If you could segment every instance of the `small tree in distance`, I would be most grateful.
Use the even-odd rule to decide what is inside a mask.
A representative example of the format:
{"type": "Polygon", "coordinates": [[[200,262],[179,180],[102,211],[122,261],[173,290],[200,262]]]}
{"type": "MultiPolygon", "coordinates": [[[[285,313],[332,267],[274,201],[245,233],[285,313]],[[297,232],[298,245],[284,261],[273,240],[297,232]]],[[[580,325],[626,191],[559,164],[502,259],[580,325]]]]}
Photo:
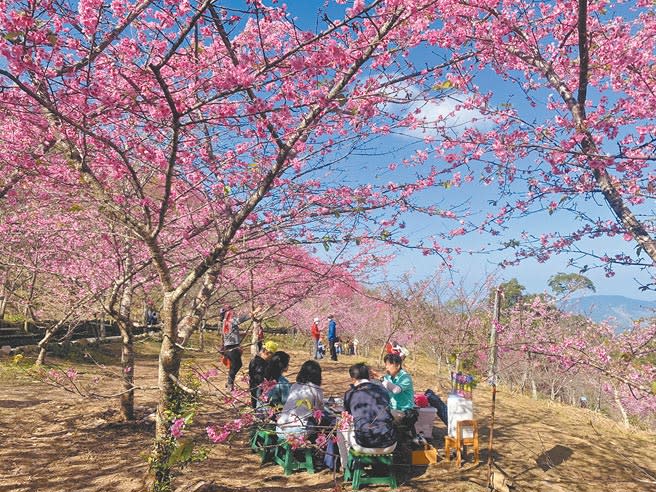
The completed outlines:
{"type": "Polygon", "coordinates": [[[589,290],[596,293],[596,290],[594,284],[590,279],[583,275],[575,273],[567,273],[559,272],[549,278],[548,285],[557,297],[569,296],[578,291],[583,290],[589,290]]]}

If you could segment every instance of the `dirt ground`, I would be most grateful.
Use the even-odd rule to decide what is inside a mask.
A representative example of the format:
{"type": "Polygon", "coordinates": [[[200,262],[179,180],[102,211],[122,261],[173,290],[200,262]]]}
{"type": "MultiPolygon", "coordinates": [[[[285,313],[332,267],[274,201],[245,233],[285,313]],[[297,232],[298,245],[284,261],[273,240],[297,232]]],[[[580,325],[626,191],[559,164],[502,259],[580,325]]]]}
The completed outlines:
{"type": "MultiPolygon", "coordinates": [[[[0,449],[0,491],[22,492],[45,491],[134,492],[143,490],[143,478],[147,469],[145,458],[150,448],[154,427],[147,419],[131,425],[119,422],[116,399],[84,399],[35,380],[11,367],[9,358],[0,359],[0,426],[2,438],[0,449]]],[[[622,428],[612,421],[589,410],[572,408],[546,401],[536,401],[500,389],[497,394],[493,459],[514,481],[514,490],[543,492],[656,491],[656,435],[622,428]]],[[[313,475],[299,472],[285,478],[280,466],[269,464],[260,467],[258,457],[251,453],[244,435],[227,444],[212,445],[203,434],[204,425],[212,420],[212,408],[204,408],[194,427],[203,444],[210,448],[208,460],[188,467],[174,478],[174,490],[181,492],[257,491],[261,492],[350,490],[350,486],[326,469],[313,475]]],[[[408,467],[399,491],[484,491],[486,483],[491,402],[491,389],[482,386],[474,391],[475,415],[481,426],[481,464],[466,463],[459,469],[440,458],[437,465],[408,467]]],[[[147,388],[136,396],[139,417],[144,417],[154,409],[156,392],[147,389],[155,385],[157,356],[155,344],[144,343],[140,347],[135,374],[139,385],[147,388]]],[[[362,357],[342,356],[338,362],[322,361],[325,395],[341,396],[348,385],[347,368],[362,357]]],[[[416,391],[431,388],[445,396],[445,382],[434,375],[427,364],[410,360],[406,365],[414,378],[416,391]]],[[[304,348],[286,349],[290,341],[280,338],[281,346],[292,354],[291,379],[310,352],[304,348]]],[[[436,420],[432,440],[443,456],[444,425],[436,420]]],[[[215,353],[207,352],[192,356],[198,364],[216,363],[215,353]]],[[[93,366],[76,364],[80,372],[93,372],[93,366]]],[[[64,367],[71,366],[67,362],[52,360],[64,367]]],[[[383,486],[369,486],[368,489],[387,489],[383,486]]],[[[114,389],[102,387],[109,395],[114,389]]],[[[245,368],[249,357],[244,355],[245,368]]]]}

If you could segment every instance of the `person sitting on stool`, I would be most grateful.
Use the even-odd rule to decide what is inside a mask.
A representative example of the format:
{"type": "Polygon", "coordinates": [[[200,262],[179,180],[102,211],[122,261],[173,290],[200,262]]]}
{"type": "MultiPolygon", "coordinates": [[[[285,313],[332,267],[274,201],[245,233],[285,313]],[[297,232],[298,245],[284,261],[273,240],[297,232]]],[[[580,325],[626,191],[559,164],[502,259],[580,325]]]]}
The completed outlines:
{"type": "MultiPolygon", "coordinates": [[[[385,355],[384,360],[386,372],[382,380],[382,385],[389,391],[391,413],[399,431],[404,432],[411,438],[416,435],[414,425],[418,419],[418,414],[414,404],[414,390],[412,378],[409,373],[402,368],[402,359],[400,355],[395,353],[385,355]]],[[[399,439],[407,436],[399,435],[399,439]]]]}
{"type": "Polygon", "coordinates": [[[368,454],[384,454],[391,453],[396,447],[396,430],[393,423],[393,417],[389,408],[390,399],[388,393],[382,385],[369,380],[370,374],[369,368],[363,363],[353,364],[349,369],[349,374],[352,380],[352,387],[344,394],[344,408],[353,418],[353,427],[345,432],[347,445],[354,448],[357,452],[368,454]]]}

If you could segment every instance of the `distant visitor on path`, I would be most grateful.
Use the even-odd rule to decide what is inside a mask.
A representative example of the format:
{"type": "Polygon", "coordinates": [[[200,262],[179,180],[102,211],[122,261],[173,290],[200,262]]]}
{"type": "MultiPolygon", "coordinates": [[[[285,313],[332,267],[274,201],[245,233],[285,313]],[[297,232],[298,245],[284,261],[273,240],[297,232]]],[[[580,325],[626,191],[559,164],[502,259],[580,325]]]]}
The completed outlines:
{"type": "Polygon", "coordinates": [[[337,352],[335,344],[339,341],[336,332],[336,323],[334,319],[334,315],[328,315],[328,331],[327,333],[331,358],[332,361],[337,361],[337,352]]]}
{"type": "Polygon", "coordinates": [[[147,325],[150,327],[158,324],[159,321],[157,312],[152,308],[147,309],[147,325]]]}
{"type": "Polygon", "coordinates": [[[321,331],[319,325],[320,319],[317,317],[315,317],[311,326],[311,334],[313,341],[314,353],[313,355],[315,360],[322,359],[323,355],[319,353],[319,345],[321,337],[321,331]]]}
{"type": "Polygon", "coordinates": [[[321,359],[325,356],[326,352],[326,348],[325,337],[318,341],[318,349],[319,359],[321,359]]]}
{"type": "Polygon", "coordinates": [[[257,340],[256,345],[258,353],[262,351],[265,335],[264,330],[264,326],[261,320],[254,321],[253,326],[253,330],[255,331],[257,340]]]}
{"type": "Polygon", "coordinates": [[[235,317],[232,306],[228,306],[225,311],[225,314],[222,325],[223,341],[223,355],[229,362],[228,381],[227,379],[226,388],[231,391],[234,389],[234,382],[237,372],[242,368],[242,350],[240,346],[241,338],[241,334],[239,330],[239,324],[249,319],[248,316],[241,316],[235,317]]]}

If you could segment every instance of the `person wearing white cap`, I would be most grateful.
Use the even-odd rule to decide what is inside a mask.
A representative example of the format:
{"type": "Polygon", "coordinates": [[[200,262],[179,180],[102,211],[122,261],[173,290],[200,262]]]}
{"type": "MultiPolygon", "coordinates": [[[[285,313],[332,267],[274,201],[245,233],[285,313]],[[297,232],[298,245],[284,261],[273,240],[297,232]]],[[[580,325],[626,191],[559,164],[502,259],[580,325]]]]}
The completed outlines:
{"type": "Polygon", "coordinates": [[[321,336],[321,332],[319,326],[320,319],[317,317],[315,317],[312,324],[311,329],[311,333],[314,343],[314,358],[315,360],[323,358],[319,351],[319,344],[321,336]]]}

